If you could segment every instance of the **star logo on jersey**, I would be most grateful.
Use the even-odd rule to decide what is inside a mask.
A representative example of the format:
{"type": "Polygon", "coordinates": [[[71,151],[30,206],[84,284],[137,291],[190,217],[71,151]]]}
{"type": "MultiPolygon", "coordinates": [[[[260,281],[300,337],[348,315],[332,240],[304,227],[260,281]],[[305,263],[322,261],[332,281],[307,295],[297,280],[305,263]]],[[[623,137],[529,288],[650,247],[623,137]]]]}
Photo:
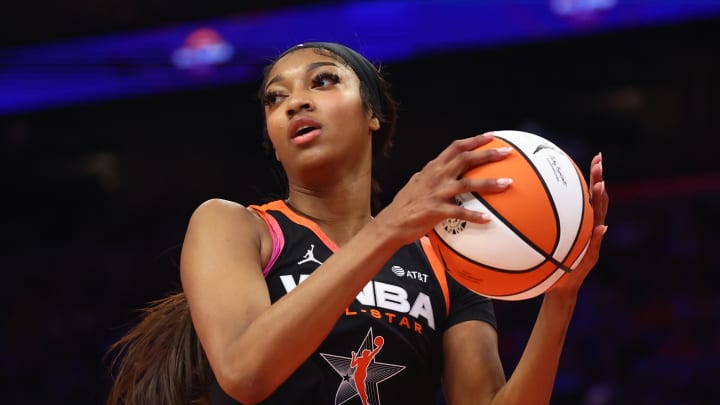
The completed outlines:
{"type": "Polygon", "coordinates": [[[349,357],[320,353],[323,358],[338,374],[342,378],[336,394],[335,405],[340,405],[359,395],[362,405],[381,405],[380,394],[378,385],[402,371],[406,366],[377,362],[376,357],[384,346],[384,340],[382,336],[373,337],[372,328],[370,328],[357,351],[353,351],[349,357]]]}

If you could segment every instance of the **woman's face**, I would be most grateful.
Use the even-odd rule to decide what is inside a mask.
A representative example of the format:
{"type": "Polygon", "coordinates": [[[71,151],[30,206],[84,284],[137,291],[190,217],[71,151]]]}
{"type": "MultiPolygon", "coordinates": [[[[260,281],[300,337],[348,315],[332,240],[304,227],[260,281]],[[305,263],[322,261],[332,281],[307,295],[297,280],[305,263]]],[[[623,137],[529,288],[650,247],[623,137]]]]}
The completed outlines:
{"type": "Polygon", "coordinates": [[[315,49],[301,49],[284,56],[277,61],[269,73],[264,93],[265,116],[268,134],[279,159],[290,177],[307,169],[331,170],[328,174],[365,165],[369,168],[371,161],[371,133],[379,128],[379,123],[364,106],[359,89],[359,79],[351,69],[335,58],[321,54],[315,49]]]}

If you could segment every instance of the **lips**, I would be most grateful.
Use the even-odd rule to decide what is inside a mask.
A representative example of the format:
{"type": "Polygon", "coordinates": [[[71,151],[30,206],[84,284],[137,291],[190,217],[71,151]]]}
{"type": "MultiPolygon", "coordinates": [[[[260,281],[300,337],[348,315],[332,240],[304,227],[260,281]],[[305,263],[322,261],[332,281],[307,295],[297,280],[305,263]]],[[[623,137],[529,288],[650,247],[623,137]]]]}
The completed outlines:
{"type": "Polygon", "coordinates": [[[300,117],[302,118],[297,118],[291,121],[288,131],[290,140],[297,144],[309,142],[319,136],[322,125],[318,121],[308,118],[300,117]]]}

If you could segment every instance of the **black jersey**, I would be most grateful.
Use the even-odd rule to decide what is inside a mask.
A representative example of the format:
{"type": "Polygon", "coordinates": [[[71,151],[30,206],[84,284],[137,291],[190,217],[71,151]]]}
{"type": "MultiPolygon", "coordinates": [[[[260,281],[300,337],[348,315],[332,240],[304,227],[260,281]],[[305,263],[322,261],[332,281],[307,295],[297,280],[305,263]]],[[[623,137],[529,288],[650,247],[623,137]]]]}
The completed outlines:
{"type": "MultiPolygon", "coordinates": [[[[306,362],[262,404],[368,405],[393,404],[435,404],[442,370],[442,334],[448,327],[465,320],[483,320],[495,326],[495,319],[491,301],[467,290],[446,274],[427,240],[423,239],[398,250],[357,296],[337,322],[329,335],[306,362]]],[[[276,201],[265,205],[252,207],[265,219],[273,238],[273,249],[269,263],[264,270],[271,299],[274,303],[304,280],[338,248],[314,222],[295,213],[283,201],[276,201]]],[[[213,392],[213,405],[238,404],[220,390],[216,383],[213,392]]]]}

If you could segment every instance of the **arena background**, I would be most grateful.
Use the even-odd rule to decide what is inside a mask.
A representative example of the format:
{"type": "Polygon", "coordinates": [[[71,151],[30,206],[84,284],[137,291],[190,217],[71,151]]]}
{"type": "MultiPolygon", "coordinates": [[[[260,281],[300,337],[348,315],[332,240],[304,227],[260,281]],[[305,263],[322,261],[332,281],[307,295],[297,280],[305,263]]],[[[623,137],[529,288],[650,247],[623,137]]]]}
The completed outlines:
{"type": "MultiPolygon", "coordinates": [[[[421,52],[383,63],[401,107],[399,130],[391,158],[381,165],[382,202],[387,203],[407,179],[453,139],[496,129],[523,129],[546,136],[567,150],[584,169],[595,152],[602,151],[611,204],[602,259],[583,287],[560,364],[553,404],[644,404],[683,405],[712,404],[720,402],[720,295],[713,273],[720,268],[716,247],[720,225],[720,165],[715,148],[720,130],[720,15],[709,13],[690,18],[583,31],[618,1],[565,1],[582,9],[577,33],[421,52]]],[[[261,147],[261,110],[255,94],[262,66],[251,65],[251,79],[138,94],[33,106],[0,114],[1,261],[4,292],[0,296],[0,402],[11,404],[101,404],[108,386],[107,363],[101,359],[109,344],[123,333],[145,303],[179,288],[177,257],[188,217],[199,203],[214,196],[249,204],[278,192],[270,160],[261,147]]],[[[1,77],[31,69],[60,69],[56,66],[21,66],[1,57],[43,45],[187,24],[205,27],[208,19],[302,10],[351,2],[269,1],[260,6],[228,1],[62,1],[35,0],[8,4],[0,17],[0,100],[11,106],[28,94],[1,77]]],[[[540,299],[513,303],[497,302],[501,354],[508,373],[513,370],[530,331],[540,299]]],[[[387,42],[410,40],[400,33],[387,42]]],[[[520,1],[513,5],[518,10],[532,2],[520,1]]],[[[352,47],[365,43],[360,34],[352,47]]],[[[300,34],[282,26],[293,38],[300,34]]]]}

